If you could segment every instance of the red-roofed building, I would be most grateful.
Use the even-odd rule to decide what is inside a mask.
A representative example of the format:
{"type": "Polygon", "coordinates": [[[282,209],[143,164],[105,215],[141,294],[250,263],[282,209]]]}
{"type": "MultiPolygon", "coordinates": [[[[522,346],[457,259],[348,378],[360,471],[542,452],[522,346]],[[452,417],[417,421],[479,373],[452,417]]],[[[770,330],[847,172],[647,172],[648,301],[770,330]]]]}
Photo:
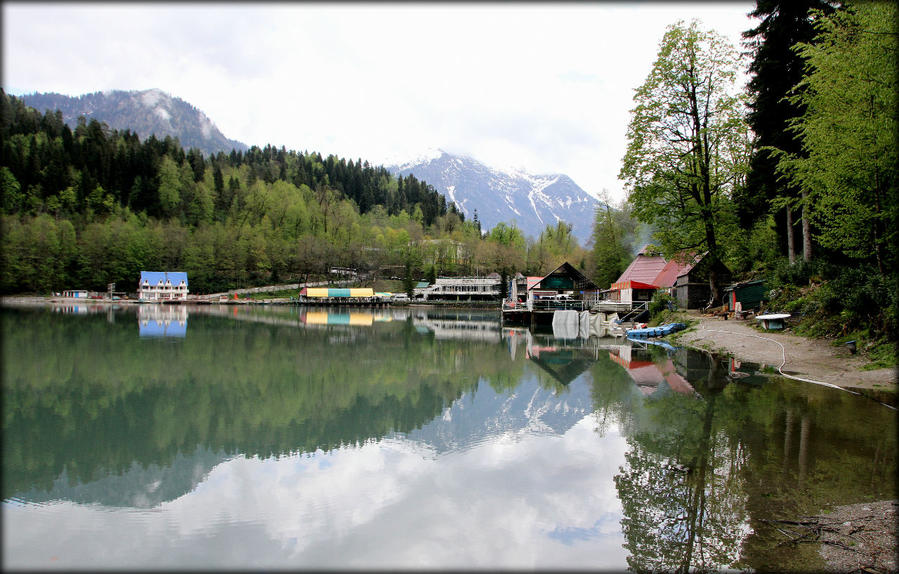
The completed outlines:
{"type": "Polygon", "coordinates": [[[645,245],[631,263],[609,290],[609,299],[624,303],[629,303],[645,301],[649,301],[658,286],[655,282],[656,278],[665,267],[667,263],[663,257],[648,252],[645,245]]]}
{"type": "Polygon", "coordinates": [[[683,263],[676,258],[667,262],[666,264],[655,278],[652,283],[662,289],[669,289],[674,286],[677,278],[692,266],[692,262],[688,263],[683,263]]]}
{"type": "Polygon", "coordinates": [[[692,394],[694,390],[691,384],[682,375],[677,372],[674,362],[669,358],[662,362],[654,362],[646,351],[638,351],[632,347],[622,346],[615,350],[610,350],[609,355],[612,361],[624,367],[640,391],[645,395],[650,395],[656,392],[664,383],[675,392],[683,394],[692,394]]]}

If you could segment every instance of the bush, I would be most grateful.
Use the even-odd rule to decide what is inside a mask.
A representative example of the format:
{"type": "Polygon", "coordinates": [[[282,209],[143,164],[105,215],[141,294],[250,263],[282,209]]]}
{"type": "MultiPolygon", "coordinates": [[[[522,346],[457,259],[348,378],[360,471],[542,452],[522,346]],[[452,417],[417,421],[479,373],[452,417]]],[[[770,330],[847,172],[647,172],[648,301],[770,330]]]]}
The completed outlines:
{"type": "Polygon", "coordinates": [[[805,286],[812,282],[820,282],[825,275],[826,277],[828,270],[825,265],[821,262],[814,260],[810,262],[800,261],[790,264],[787,258],[782,258],[775,265],[769,280],[769,284],[772,289],[782,289],[788,286],[805,286]]]}
{"type": "Polygon", "coordinates": [[[897,337],[897,307],[899,300],[894,278],[881,274],[874,267],[857,267],[831,268],[832,278],[825,281],[818,276],[815,266],[797,264],[793,266],[779,268],[780,274],[771,283],[777,282],[776,295],[768,304],[769,309],[803,315],[798,331],[811,336],[839,336],[854,331],[861,330],[869,332],[872,340],[884,338],[895,341],[897,337]]]}
{"type": "Polygon", "coordinates": [[[676,310],[677,306],[676,299],[664,291],[656,291],[648,306],[649,313],[651,318],[654,318],[662,312],[668,310],[676,310]]]}

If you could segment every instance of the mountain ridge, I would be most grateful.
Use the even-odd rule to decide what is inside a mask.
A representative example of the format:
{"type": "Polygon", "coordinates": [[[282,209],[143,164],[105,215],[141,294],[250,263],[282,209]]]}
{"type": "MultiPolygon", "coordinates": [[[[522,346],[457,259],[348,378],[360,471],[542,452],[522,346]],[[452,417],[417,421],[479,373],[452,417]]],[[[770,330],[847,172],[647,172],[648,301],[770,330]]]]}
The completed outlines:
{"type": "Polygon", "coordinates": [[[544,174],[532,174],[520,168],[507,170],[489,167],[468,155],[452,154],[440,149],[428,151],[418,158],[388,166],[388,170],[397,175],[405,176],[411,174],[433,186],[459,209],[467,219],[473,219],[476,210],[481,225],[488,229],[500,223],[514,223],[527,235],[537,238],[547,225],[554,225],[561,220],[572,225],[572,233],[584,245],[591,237],[595,209],[603,205],[600,201],[582,189],[567,175],[558,173],[544,174]]]}
{"type": "Polygon", "coordinates": [[[210,118],[202,111],[186,101],[155,88],[145,90],[119,90],[99,91],[78,96],[69,96],[53,92],[42,93],[38,92],[18,96],[25,104],[42,112],[46,110],[60,110],[66,124],[75,129],[80,116],[106,123],[109,127],[120,131],[131,130],[144,140],[154,135],[159,139],[169,136],[176,137],[184,148],[197,148],[207,155],[223,152],[228,153],[233,149],[244,151],[250,148],[246,144],[225,137],[210,118]]]}

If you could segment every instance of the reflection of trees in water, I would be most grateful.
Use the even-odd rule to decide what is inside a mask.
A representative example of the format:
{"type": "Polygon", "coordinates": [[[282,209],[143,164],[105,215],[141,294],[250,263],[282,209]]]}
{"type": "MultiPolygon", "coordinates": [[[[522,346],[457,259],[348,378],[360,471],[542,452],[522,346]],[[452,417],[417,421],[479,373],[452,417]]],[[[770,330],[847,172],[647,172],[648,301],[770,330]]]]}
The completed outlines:
{"type": "Polygon", "coordinates": [[[614,479],[624,511],[622,527],[630,554],[628,561],[630,568],[639,571],[658,571],[718,570],[737,562],[746,517],[740,471],[745,461],[744,454],[715,424],[719,396],[724,383],[718,362],[711,359],[706,379],[690,381],[706,398],[697,399],[689,395],[671,394],[646,402],[642,412],[635,413],[629,422],[631,450],[625,456],[626,464],[614,479]]]}
{"type": "Polygon", "coordinates": [[[622,527],[630,553],[629,566],[636,571],[718,570],[725,567],[814,570],[822,565],[815,545],[786,545],[770,521],[818,513],[827,506],[896,497],[896,419],[893,413],[864,399],[822,387],[774,379],[762,384],[734,383],[728,379],[726,365],[702,354],[690,354],[691,369],[683,369],[685,355],[675,355],[675,361],[699,394],[695,397],[670,393],[632,401],[618,416],[631,448],[615,480],[624,512],[622,527]],[[696,368],[697,356],[707,363],[706,370],[696,368]]]}
{"type": "Polygon", "coordinates": [[[334,336],[349,332],[345,327],[305,329],[289,325],[234,321],[192,312],[190,336],[180,340],[140,339],[132,320],[107,323],[103,317],[69,317],[40,310],[3,312],[3,355],[17,359],[3,362],[4,498],[35,486],[47,489],[64,470],[73,482],[88,482],[105,473],[124,473],[132,464],[169,466],[177,455],[193,453],[198,445],[208,450],[264,457],[334,448],[380,438],[392,432],[408,432],[427,423],[463,394],[476,389],[479,381],[504,385],[520,380],[521,362],[511,366],[504,345],[462,340],[436,340],[433,335],[418,332],[411,321],[395,321],[364,329],[347,344],[333,344],[334,336]]]}

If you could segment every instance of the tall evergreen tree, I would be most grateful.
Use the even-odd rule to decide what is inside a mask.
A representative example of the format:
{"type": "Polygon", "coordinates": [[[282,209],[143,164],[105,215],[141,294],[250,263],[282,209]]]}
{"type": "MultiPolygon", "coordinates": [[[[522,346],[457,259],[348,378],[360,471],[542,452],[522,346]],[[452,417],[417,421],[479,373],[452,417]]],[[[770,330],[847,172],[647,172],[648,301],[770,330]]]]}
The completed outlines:
{"type": "MultiPolygon", "coordinates": [[[[747,86],[750,95],[748,123],[757,137],[757,150],[751,159],[745,189],[736,190],[734,199],[742,228],[749,229],[761,218],[765,217],[773,200],[782,198],[775,214],[782,252],[786,252],[792,262],[795,252],[793,234],[795,213],[794,207],[803,195],[798,186],[786,183],[776,172],[777,159],[765,148],[772,147],[794,154],[801,154],[801,143],[794,132],[788,130],[789,122],[804,113],[804,105],[787,99],[804,76],[804,59],[792,47],[799,42],[811,42],[815,34],[811,10],[818,9],[827,13],[832,12],[836,3],[826,0],[757,0],[756,8],[750,15],[760,20],[758,26],[743,33],[754,59],[750,66],[752,77],[747,86]]],[[[802,217],[805,240],[803,250],[810,257],[809,219],[807,215],[802,217]]]]}

